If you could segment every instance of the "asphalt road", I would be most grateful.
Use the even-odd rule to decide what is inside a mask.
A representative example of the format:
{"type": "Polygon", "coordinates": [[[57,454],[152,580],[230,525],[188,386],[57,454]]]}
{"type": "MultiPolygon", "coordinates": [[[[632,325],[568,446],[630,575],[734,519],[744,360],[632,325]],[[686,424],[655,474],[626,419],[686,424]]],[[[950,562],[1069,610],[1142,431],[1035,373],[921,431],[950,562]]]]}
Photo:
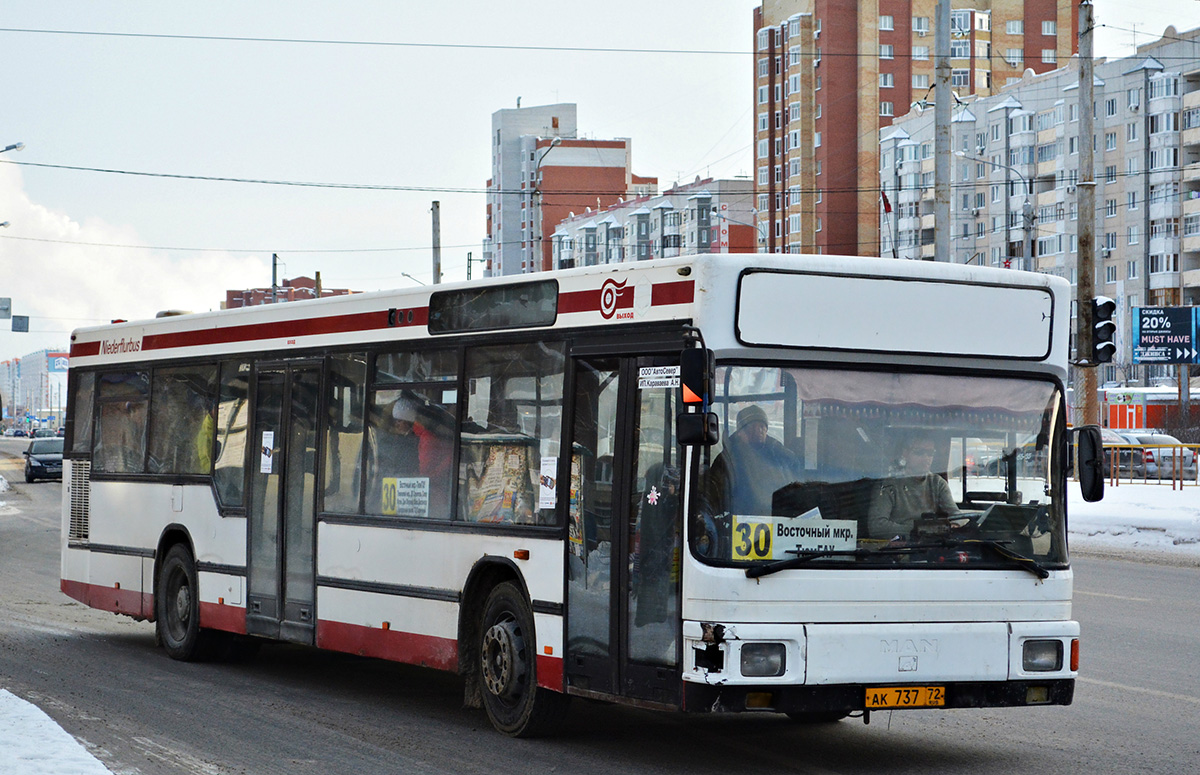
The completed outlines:
{"type": "Polygon", "coordinates": [[[266,646],[254,661],[238,664],[188,664],[171,661],[154,643],[152,625],[86,608],[58,593],[59,483],[24,484],[19,465],[20,440],[0,439],[0,471],[14,488],[0,495],[0,686],[39,705],[119,775],[274,773],[303,774],[562,772],[581,773],[912,773],[1196,773],[1200,764],[1200,569],[1095,557],[1077,557],[1076,616],[1083,626],[1082,673],[1073,707],[875,713],[869,726],[852,719],[834,725],[801,726],[773,716],[698,716],[649,712],[575,701],[565,730],[553,740],[511,740],[493,731],[482,712],[461,708],[461,684],[455,675],[291,646],[266,646]]]}

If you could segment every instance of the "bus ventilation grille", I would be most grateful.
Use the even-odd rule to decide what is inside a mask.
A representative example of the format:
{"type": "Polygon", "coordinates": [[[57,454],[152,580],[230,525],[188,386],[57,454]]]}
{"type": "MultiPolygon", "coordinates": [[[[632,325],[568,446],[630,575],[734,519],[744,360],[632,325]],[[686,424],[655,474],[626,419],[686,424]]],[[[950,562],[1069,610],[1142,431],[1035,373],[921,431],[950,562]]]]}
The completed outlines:
{"type": "Polygon", "coordinates": [[[90,461],[72,460],[70,487],[70,515],[69,540],[88,540],[90,516],[90,461]]]}

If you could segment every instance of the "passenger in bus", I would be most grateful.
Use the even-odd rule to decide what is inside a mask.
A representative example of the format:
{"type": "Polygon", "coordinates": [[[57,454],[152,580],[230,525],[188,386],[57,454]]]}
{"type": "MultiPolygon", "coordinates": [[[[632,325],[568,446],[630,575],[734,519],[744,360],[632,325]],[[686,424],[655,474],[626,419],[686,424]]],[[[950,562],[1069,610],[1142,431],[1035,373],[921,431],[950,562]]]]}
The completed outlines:
{"type": "Polygon", "coordinates": [[[440,518],[449,517],[449,485],[452,466],[452,444],[448,419],[445,412],[438,407],[421,405],[415,401],[402,397],[392,405],[392,435],[397,439],[395,445],[400,453],[397,476],[416,476],[428,478],[430,490],[429,516],[440,518]]]}
{"type": "Polygon", "coordinates": [[[960,512],[947,483],[943,477],[931,471],[936,449],[934,439],[915,433],[904,440],[893,476],[883,480],[870,506],[868,516],[868,533],[871,538],[880,539],[908,538],[912,532],[915,524],[923,515],[950,516],[960,512]]]}
{"type": "Polygon", "coordinates": [[[736,420],[737,430],[728,438],[724,449],[714,462],[708,476],[708,505],[713,514],[725,512],[744,515],[771,515],[774,492],[799,479],[801,466],[797,456],[768,434],[768,422],[765,410],[759,405],[750,405],[739,411],[736,420]]]}

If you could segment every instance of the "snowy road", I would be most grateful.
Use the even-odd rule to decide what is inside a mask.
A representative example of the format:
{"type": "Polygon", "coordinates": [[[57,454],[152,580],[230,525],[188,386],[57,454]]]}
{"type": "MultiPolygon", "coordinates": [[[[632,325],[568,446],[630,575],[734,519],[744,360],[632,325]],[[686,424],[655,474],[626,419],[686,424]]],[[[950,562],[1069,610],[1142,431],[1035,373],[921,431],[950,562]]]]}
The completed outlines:
{"type": "MultiPolygon", "coordinates": [[[[503,738],[491,731],[481,715],[460,709],[457,679],[440,673],[290,647],[270,647],[251,665],[184,665],[167,660],[153,645],[152,626],[77,606],[56,592],[57,484],[19,485],[0,496],[0,581],[6,591],[0,602],[0,773],[7,775],[107,775],[102,757],[115,775],[306,773],[550,771],[568,764],[574,773],[659,772],[728,772],[734,769],[819,773],[914,772],[1072,772],[1086,767],[1093,775],[1133,771],[1190,772],[1200,754],[1191,721],[1200,710],[1200,676],[1176,666],[1199,664],[1194,567],[1200,563],[1200,489],[1172,493],[1170,487],[1121,485],[1100,504],[1072,503],[1072,541],[1077,553],[1076,614],[1085,632],[1084,666],[1072,708],[878,714],[870,727],[855,722],[809,730],[772,719],[701,718],[576,703],[564,738],[532,744],[503,738]],[[1155,565],[1097,559],[1091,551],[1121,554],[1150,552],[1155,565]]],[[[0,472],[12,476],[12,459],[0,462],[0,472]]]]}

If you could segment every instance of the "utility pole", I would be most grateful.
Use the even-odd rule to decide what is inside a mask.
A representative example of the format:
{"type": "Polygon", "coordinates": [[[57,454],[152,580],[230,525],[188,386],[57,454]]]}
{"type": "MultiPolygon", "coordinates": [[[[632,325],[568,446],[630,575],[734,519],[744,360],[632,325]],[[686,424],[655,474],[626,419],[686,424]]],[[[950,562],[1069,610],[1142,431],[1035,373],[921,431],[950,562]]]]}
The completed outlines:
{"type": "Polygon", "coordinates": [[[436,285],[441,283],[441,258],[440,235],[440,202],[435,200],[432,205],[432,284],[436,285]]]}
{"type": "Polygon", "coordinates": [[[271,296],[270,304],[273,304],[277,302],[277,267],[278,261],[277,254],[273,253],[272,256],[272,273],[271,296]]]}
{"type": "Polygon", "coordinates": [[[320,299],[323,295],[323,286],[320,271],[315,271],[315,298],[320,299]]]}
{"type": "Polygon", "coordinates": [[[1076,353],[1075,366],[1081,373],[1077,382],[1080,387],[1077,394],[1083,424],[1099,424],[1099,405],[1098,407],[1096,364],[1092,363],[1094,334],[1092,307],[1092,300],[1095,294],[1095,172],[1093,147],[1094,115],[1093,10],[1091,0],[1082,0],[1079,6],[1079,150],[1080,180],[1077,190],[1078,212],[1077,307],[1076,353]]]}
{"type": "Polygon", "coordinates": [[[951,32],[951,0],[938,0],[935,19],[935,180],[934,204],[935,224],[935,261],[948,262],[950,258],[950,202],[951,146],[950,132],[952,99],[951,92],[950,42],[951,32]]]}

